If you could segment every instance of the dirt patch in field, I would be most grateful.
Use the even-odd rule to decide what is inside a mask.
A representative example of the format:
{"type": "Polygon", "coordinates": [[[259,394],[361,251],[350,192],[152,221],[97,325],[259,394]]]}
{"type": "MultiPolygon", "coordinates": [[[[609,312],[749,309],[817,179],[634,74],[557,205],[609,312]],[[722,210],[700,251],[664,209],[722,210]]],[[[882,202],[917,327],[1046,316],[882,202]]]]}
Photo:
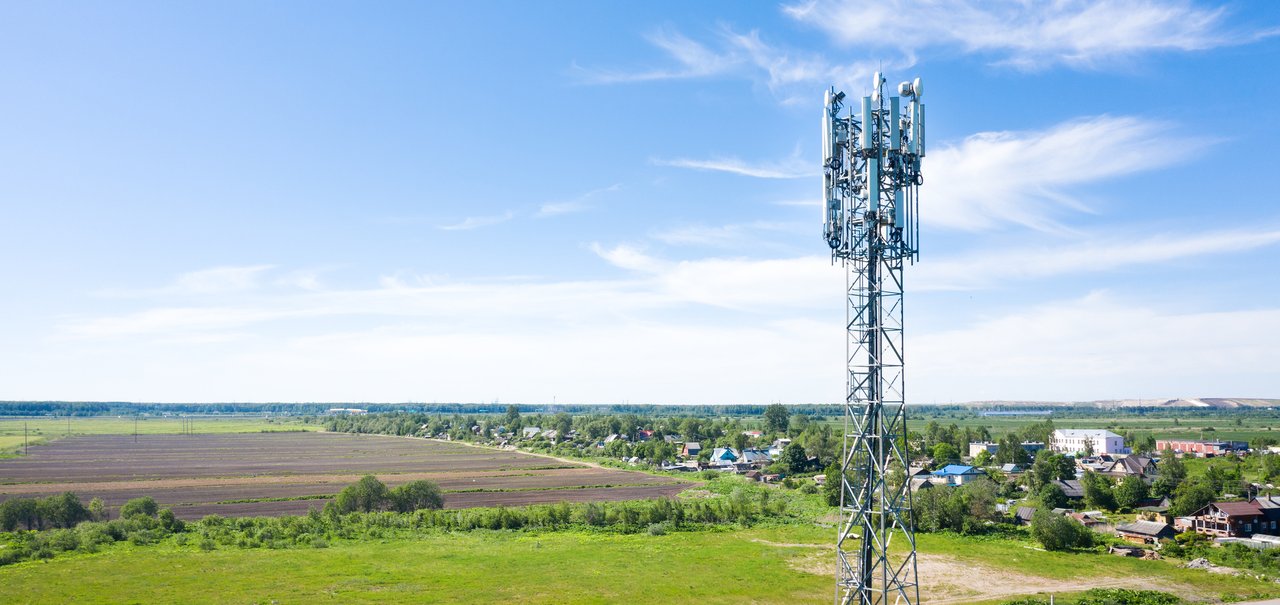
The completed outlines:
{"type": "MultiPolygon", "coordinates": [[[[918,559],[918,572],[921,602],[930,605],[945,605],[1001,599],[1043,593],[1076,592],[1093,588],[1137,588],[1169,591],[1185,596],[1197,596],[1196,592],[1185,585],[1160,582],[1147,577],[1102,577],[1086,576],[1069,579],[1045,578],[974,563],[942,555],[919,554],[918,559]]],[[[834,577],[836,566],[834,548],[826,545],[786,544],[758,541],[775,546],[813,549],[809,552],[795,555],[788,562],[792,569],[804,573],[834,577]]]]}

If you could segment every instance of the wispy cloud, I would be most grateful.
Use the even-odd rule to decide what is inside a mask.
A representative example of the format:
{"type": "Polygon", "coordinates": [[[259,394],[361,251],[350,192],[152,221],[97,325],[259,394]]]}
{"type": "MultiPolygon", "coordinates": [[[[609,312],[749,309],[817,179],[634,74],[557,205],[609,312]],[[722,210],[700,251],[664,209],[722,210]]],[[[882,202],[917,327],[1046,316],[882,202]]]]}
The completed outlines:
{"type": "Polygon", "coordinates": [[[1005,286],[1017,281],[1062,275],[1105,272],[1127,267],[1157,264],[1175,260],[1238,252],[1276,245],[1280,240],[1280,230],[1246,230],[1175,234],[1171,233],[1139,239],[1091,239],[1063,245],[1028,248],[988,250],[978,254],[957,257],[931,259],[914,267],[909,285],[912,290],[963,290],[1005,286]]]}
{"type": "Polygon", "coordinates": [[[804,160],[798,147],[791,155],[783,160],[750,162],[736,157],[716,157],[709,159],[699,159],[683,158],[667,159],[655,158],[650,161],[656,165],[707,171],[723,172],[756,178],[773,179],[788,179],[816,177],[819,173],[814,167],[815,162],[804,160]]]}
{"type": "Polygon", "coordinates": [[[508,221],[514,218],[514,212],[508,211],[500,215],[469,217],[458,223],[438,226],[440,230],[453,231],[468,230],[495,225],[508,221]]]}
{"type": "Polygon", "coordinates": [[[1226,8],[1203,9],[1187,1],[1117,0],[1102,2],[1071,0],[1048,2],[955,0],[934,2],[904,0],[811,0],[783,7],[788,16],[826,32],[837,43],[852,47],[895,48],[908,55],[931,48],[957,48],[964,52],[993,54],[995,62],[1025,69],[1040,69],[1060,64],[1078,68],[1091,68],[1107,62],[1156,51],[1193,51],[1243,44],[1280,33],[1280,29],[1230,26],[1226,8]]]}
{"type": "Polygon", "coordinates": [[[614,184],[609,186],[591,190],[572,199],[541,204],[534,218],[543,218],[571,213],[579,212],[589,209],[591,200],[603,194],[620,190],[622,184],[614,184]]]}
{"type": "Polygon", "coordinates": [[[670,28],[665,28],[645,36],[647,40],[666,54],[676,64],[667,68],[630,70],[591,68],[574,65],[574,70],[585,82],[595,84],[610,84],[704,77],[725,73],[741,65],[742,58],[712,50],[706,46],[670,28]]]}
{"type": "Polygon", "coordinates": [[[921,220],[935,225],[966,230],[984,230],[1015,223],[1038,230],[1061,230],[1054,217],[1064,209],[1089,212],[1087,203],[1069,194],[1068,187],[1173,165],[1194,155],[1210,144],[1211,140],[1175,135],[1172,125],[1135,117],[1098,116],[1066,122],[1044,131],[1018,132],[986,132],[973,135],[956,144],[946,145],[928,152],[922,197],[927,197],[927,210],[922,209],[921,220]]]}
{"type": "Polygon", "coordinates": [[[821,54],[786,48],[767,42],[757,29],[742,33],[725,26],[713,34],[709,43],[699,42],[670,29],[661,30],[646,37],[650,42],[666,55],[672,65],[662,68],[643,68],[631,70],[573,66],[575,72],[582,81],[591,84],[612,84],[711,77],[735,77],[748,79],[766,88],[785,104],[796,103],[816,85],[861,89],[877,68],[904,69],[914,64],[914,57],[908,55],[880,60],[833,61],[821,54]]]}

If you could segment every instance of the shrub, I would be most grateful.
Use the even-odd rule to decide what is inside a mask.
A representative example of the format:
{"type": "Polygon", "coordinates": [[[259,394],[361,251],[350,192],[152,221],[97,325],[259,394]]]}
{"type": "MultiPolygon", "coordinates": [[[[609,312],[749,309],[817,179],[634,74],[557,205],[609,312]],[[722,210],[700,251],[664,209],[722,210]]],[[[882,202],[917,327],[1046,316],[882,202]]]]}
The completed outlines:
{"type": "Polygon", "coordinates": [[[444,497],[438,485],[430,481],[420,480],[409,482],[390,491],[390,499],[395,510],[399,512],[411,512],[423,509],[433,510],[442,508],[444,503],[444,497]]]}
{"type": "Polygon", "coordinates": [[[128,518],[140,516],[153,517],[158,513],[158,505],[153,497],[147,496],[129,500],[120,508],[120,514],[122,518],[128,518]]]}
{"type": "Polygon", "coordinates": [[[1151,590],[1139,590],[1116,588],[1097,588],[1086,591],[1077,602],[1077,605],[1176,605],[1183,602],[1181,598],[1172,594],[1151,590]]]}
{"type": "Polygon", "coordinates": [[[385,509],[389,503],[390,497],[389,491],[385,485],[373,475],[366,475],[355,483],[344,488],[326,507],[340,514],[355,512],[368,512],[385,509]]]}
{"type": "Polygon", "coordinates": [[[177,518],[169,507],[159,510],[158,519],[162,527],[167,531],[173,533],[180,533],[185,531],[185,522],[177,518]]]}
{"type": "Polygon", "coordinates": [[[1031,534],[1046,550],[1055,551],[1060,551],[1091,546],[1093,542],[1092,533],[1080,523],[1070,518],[1041,509],[1036,512],[1032,519],[1031,528],[1031,534]]]}

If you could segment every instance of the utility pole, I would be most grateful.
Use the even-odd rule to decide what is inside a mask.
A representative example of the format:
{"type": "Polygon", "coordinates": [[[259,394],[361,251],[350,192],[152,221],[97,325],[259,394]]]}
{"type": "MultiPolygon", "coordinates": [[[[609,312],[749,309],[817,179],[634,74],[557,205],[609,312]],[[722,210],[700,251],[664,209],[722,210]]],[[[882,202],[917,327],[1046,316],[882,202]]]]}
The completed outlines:
{"type": "Polygon", "coordinates": [[[23,449],[23,453],[25,456],[28,452],[28,426],[27,422],[24,422],[24,434],[23,449]]]}
{"type": "Polygon", "coordinates": [[[135,415],[135,432],[134,430],[135,445],[138,441],[138,417],[139,416],[135,415]]]}

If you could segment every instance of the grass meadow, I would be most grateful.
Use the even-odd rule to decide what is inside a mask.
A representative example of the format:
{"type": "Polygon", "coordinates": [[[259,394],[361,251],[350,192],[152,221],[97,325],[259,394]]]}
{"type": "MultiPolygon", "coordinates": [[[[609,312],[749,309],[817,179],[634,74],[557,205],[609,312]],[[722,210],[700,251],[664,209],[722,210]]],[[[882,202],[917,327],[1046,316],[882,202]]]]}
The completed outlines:
{"type": "MultiPolygon", "coordinates": [[[[833,597],[832,528],[813,525],[781,526],[633,535],[579,531],[475,531],[463,533],[429,533],[381,540],[335,541],[326,548],[200,550],[192,545],[178,546],[172,538],[159,545],[139,548],[122,542],[92,554],[74,554],[0,568],[0,603],[124,603],[147,602],[218,603],[483,603],[510,601],[526,603],[693,602],[709,604],[823,602],[833,597]]],[[[1280,594],[1275,583],[1184,568],[1171,561],[1149,561],[1091,553],[1050,553],[1018,540],[920,534],[922,600],[925,604],[994,603],[1037,592],[1053,592],[1065,605],[1073,594],[1095,586],[1163,589],[1193,601],[1218,601],[1280,594]]]]}

